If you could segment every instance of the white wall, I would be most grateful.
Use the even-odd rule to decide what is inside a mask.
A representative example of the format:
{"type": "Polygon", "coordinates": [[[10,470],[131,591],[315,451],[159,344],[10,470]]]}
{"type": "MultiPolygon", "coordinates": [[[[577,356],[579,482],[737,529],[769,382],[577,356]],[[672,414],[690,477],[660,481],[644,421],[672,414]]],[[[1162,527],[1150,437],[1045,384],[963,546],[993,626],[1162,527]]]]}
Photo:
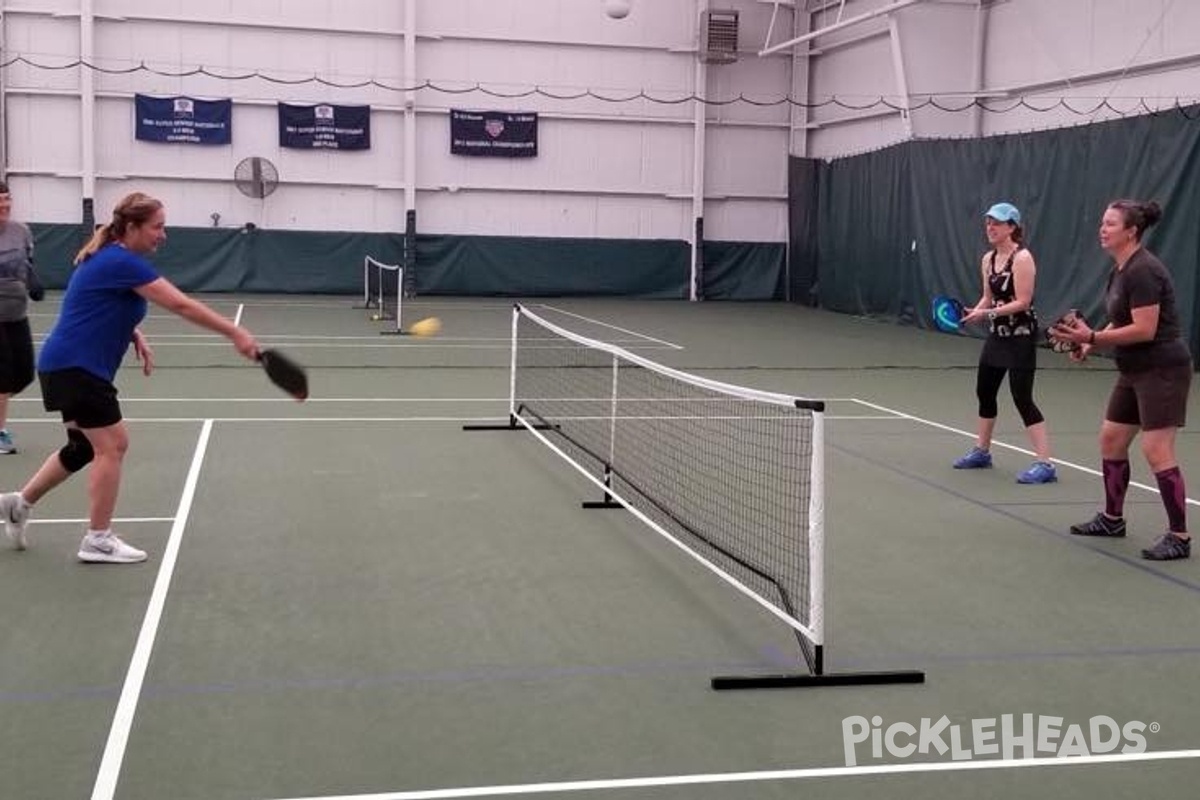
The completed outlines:
{"type": "MultiPolygon", "coordinates": [[[[499,98],[477,90],[454,94],[426,89],[416,93],[416,169],[406,175],[402,147],[408,133],[402,92],[374,87],[350,89],[202,76],[171,77],[139,72],[95,75],[96,209],[101,219],[118,196],[137,187],[162,194],[174,224],[209,225],[214,212],[229,226],[249,221],[275,228],[391,231],[403,229],[406,187],[413,186],[422,232],[689,239],[692,229],[696,128],[693,103],[607,102],[599,99],[499,98]],[[137,142],[133,139],[133,93],[234,98],[234,144],[214,148],[137,142]],[[373,147],[367,152],[336,153],[281,150],[277,143],[275,102],[371,104],[373,147]],[[540,157],[509,162],[448,154],[450,108],[537,111],[540,115],[540,157]],[[278,165],[283,185],[265,203],[244,197],[232,185],[233,166],[248,155],[266,156],[278,165]]],[[[706,107],[702,179],[706,236],[716,239],[782,241],[786,235],[786,154],[832,157],[873,149],[914,137],[976,136],[1078,124],[1196,100],[1200,83],[1200,2],[1156,0],[931,0],[837,31],[771,57],[756,55],[766,45],[882,8],[895,0],[802,0],[800,13],[783,0],[707,0],[741,12],[741,58],[736,64],[709,67],[702,89],[713,100],[754,99],[706,107]],[[968,105],[977,95],[1000,112],[954,111],[968,105]],[[806,109],[779,102],[789,96],[816,106],[806,109]]],[[[603,0],[417,0],[416,75],[404,75],[405,0],[167,0],[94,0],[95,64],[114,71],[145,64],[165,73],[204,67],[223,76],[254,73],[286,81],[316,76],[342,84],[374,79],[394,88],[429,81],[441,87],[519,93],[537,87],[563,96],[588,90],[609,99],[644,93],[663,100],[697,93],[697,13],[704,0],[635,0],[631,16],[618,22],[603,15],[603,0]]],[[[77,222],[84,183],[82,69],[47,69],[79,58],[82,0],[1,0],[5,58],[23,56],[43,68],[17,63],[2,71],[5,170],[26,219],[77,222]]]]}
{"type": "MultiPolygon", "coordinates": [[[[216,212],[224,225],[256,224],[285,229],[392,231],[404,229],[405,187],[414,184],[420,231],[476,234],[688,239],[692,231],[696,129],[693,103],[607,102],[598,99],[502,98],[475,91],[455,95],[426,89],[416,93],[416,170],[404,173],[405,93],[372,87],[345,89],[199,76],[167,77],[144,71],[95,75],[95,130],[83,134],[80,68],[56,70],[17,64],[3,71],[6,171],[23,217],[35,221],[78,222],[83,183],[83,136],[95,141],[96,215],[102,220],[118,196],[137,188],[162,196],[172,224],[208,226],[216,212]],[[232,146],[221,147],[146,143],[133,139],[133,94],[234,99],[232,146]],[[364,152],[311,152],[278,148],[275,102],[371,104],[372,148],[364,152]],[[539,112],[539,156],[534,159],[483,159],[449,155],[449,112],[452,107],[539,112]],[[264,202],[245,198],[231,184],[235,163],[249,155],[265,156],[280,169],[281,188],[264,202]]],[[[405,0],[125,0],[94,0],[95,64],[114,71],[145,64],[161,72],[182,72],[201,66],[222,76],[258,72],[279,79],[322,78],[344,84],[373,78],[396,88],[428,81],[442,87],[516,93],[539,87],[559,95],[589,90],[609,98],[645,93],[665,100],[696,94],[698,0],[635,0],[632,14],[621,22],[605,17],[602,0],[417,0],[416,76],[404,76],[405,0]]],[[[786,103],[762,107],[742,102],[707,108],[704,158],[705,234],[711,239],[781,241],[786,238],[786,167],[791,109],[786,103]]],[[[82,0],[3,0],[4,53],[53,67],[79,58],[82,0]]],[[[716,5],[741,11],[742,58],[737,64],[709,67],[704,90],[714,97],[784,98],[790,90],[791,58],[757,58],[773,8],[759,0],[722,0],[716,5]]]]}
{"type": "MultiPolygon", "coordinates": [[[[894,39],[885,16],[816,39],[809,46],[809,81],[797,91],[807,91],[811,103],[838,101],[870,108],[854,112],[831,105],[813,111],[804,155],[832,157],[878,148],[912,137],[931,138],[999,134],[1073,125],[1114,118],[1119,112],[1144,113],[1146,108],[1160,109],[1200,99],[1200,3],[1187,0],[927,0],[894,13],[897,35],[894,39]],[[941,111],[928,106],[911,114],[911,131],[900,114],[879,102],[921,105],[931,98],[944,108],[963,108],[982,96],[993,111],[941,111]],[[892,42],[898,41],[903,71],[897,69],[892,42]],[[1106,100],[1115,108],[1089,113],[1106,100]],[[899,89],[902,74],[908,96],[899,89]]],[[[840,11],[844,20],[889,5],[894,0],[848,0],[840,11]]],[[[837,22],[840,3],[834,0],[811,20],[814,29],[837,22]]]]}
{"type": "MultiPolygon", "coordinates": [[[[1106,100],[1118,110],[1129,113],[1145,113],[1138,105],[1143,99],[1151,109],[1171,108],[1179,97],[1185,103],[1200,100],[1200,3],[1173,0],[1056,0],[1053,9],[1032,0],[1010,0],[991,7],[984,71],[987,86],[1005,90],[1011,95],[1029,93],[1029,103],[1043,109],[1064,97],[1076,111],[1090,111],[1106,100]]],[[[1004,115],[989,115],[983,132],[992,133],[1085,123],[1119,116],[1107,108],[1093,114],[1077,114],[1062,108],[1046,114],[1021,108],[1004,115]]]]}

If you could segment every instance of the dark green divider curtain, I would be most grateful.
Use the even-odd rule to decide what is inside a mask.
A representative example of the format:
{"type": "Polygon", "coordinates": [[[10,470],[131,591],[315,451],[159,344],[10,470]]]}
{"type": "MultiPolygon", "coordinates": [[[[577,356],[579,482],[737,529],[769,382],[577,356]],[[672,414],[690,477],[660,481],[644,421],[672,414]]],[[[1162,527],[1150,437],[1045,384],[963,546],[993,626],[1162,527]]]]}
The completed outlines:
{"type": "MultiPolygon", "coordinates": [[[[1102,294],[1111,262],[1096,241],[1099,220],[1108,201],[1124,197],[1161,202],[1165,219],[1146,236],[1145,244],[1165,261],[1175,280],[1179,305],[1197,353],[1198,265],[1200,254],[1200,119],[1200,107],[1054,131],[971,140],[910,142],[873,153],[827,162],[807,162],[819,173],[817,234],[819,305],[839,312],[886,316],[928,326],[927,306],[933,293],[954,294],[971,303],[980,295],[979,261],[987,246],[983,234],[983,213],[992,203],[1006,199],[1021,208],[1026,240],[1038,263],[1036,304],[1044,318],[1078,306],[1095,325],[1104,321],[1102,294]]],[[[804,269],[793,246],[791,270],[804,269]]]]}
{"type": "MultiPolygon", "coordinates": [[[[417,289],[419,294],[519,296],[572,296],[599,295],[671,299],[687,299],[690,276],[689,243],[677,240],[632,240],[422,235],[417,237],[417,289]]],[[[392,265],[403,263],[404,233],[353,233],[172,227],[153,261],[163,275],[187,291],[357,294],[362,291],[364,255],[392,265]]],[[[705,242],[704,297],[716,300],[767,300],[783,298],[785,284],[785,247],[778,243],[734,242],[705,242]]],[[[81,225],[32,225],[39,273],[48,288],[65,288],[75,253],[86,239],[81,225]]]]}
{"type": "Polygon", "coordinates": [[[817,301],[818,269],[818,240],[820,173],[820,162],[807,159],[791,158],[789,164],[789,226],[787,279],[788,283],[787,300],[808,305],[815,305],[817,301]]]}
{"type": "Polygon", "coordinates": [[[734,242],[713,241],[704,242],[703,299],[708,300],[780,300],[784,298],[786,283],[786,246],[780,243],[734,242]]]}
{"type": "Polygon", "coordinates": [[[60,288],[66,285],[74,256],[86,240],[81,226],[77,225],[30,223],[29,227],[34,240],[35,251],[34,260],[38,275],[47,288],[60,288]]]}
{"type": "MultiPolygon", "coordinates": [[[[418,235],[417,289],[422,294],[537,296],[574,295],[611,295],[650,298],[686,298],[690,269],[689,246],[683,241],[571,239],[418,235]]],[[[170,228],[167,241],[152,260],[163,275],[187,291],[359,294],[362,290],[364,255],[388,264],[403,262],[404,233],[353,233],[197,228],[170,228]]],[[[732,294],[773,292],[783,265],[782,251],[774,253],[770,246],[751,243],[742,246],[717,244],[716,291],[732,294]],[[741,278],[730,273],[740,267],[748,272],[741,278]]],[[[61,289],[67,284],[75,254],[85,240],[80,226],[65,224],[32,224],[39,273],[48,288],[61,289]]]]}
{"type": "MultiPolygon", "coordinates": [[[[168,229],[168,239],[152,260],[163,275],[187,291],[219,292],[250,291],[297,293],[358,293],[362,291],[362,264],[366,253],[385,263],[398,264],[402,260],[403,234],[377,233],[340,233],[175,227],[168,229]]],[[[31,229],[35,238],[35,258],[40,276],[49,288],[64,288],[71,272],[74,255],[85,240],[78,225],[32,224],[31,229]]]]}
{"type": "Polygon", "coordinates": [[[326,293],[353,293],[362,291],[363,281],[362,273],[364,256],[368,254],[382,263],[398,265],[403,263],[403,233],[344,233],[296,231],[258,231],[246,235],[246,245],[241,251],[243,277],[237,289],[253,292],[326,293]]]}
{"type": "Polygon", "coordinates": [[[686,242],[668,240],[626,240],[426,235],[417,237],[418,293],[427,294],[518,296],[615,295],[648,298],[686,298],[691,262],[686,242]]]}

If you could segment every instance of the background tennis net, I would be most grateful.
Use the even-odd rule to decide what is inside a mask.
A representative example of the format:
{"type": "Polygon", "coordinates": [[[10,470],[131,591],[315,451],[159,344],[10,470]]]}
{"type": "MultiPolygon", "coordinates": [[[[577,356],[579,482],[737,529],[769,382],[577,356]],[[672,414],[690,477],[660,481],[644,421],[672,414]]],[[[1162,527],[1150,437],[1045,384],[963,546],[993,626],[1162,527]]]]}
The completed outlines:
{"type": "Polygon", "coordinates": [[[609,344],[573,334],[517,304],[513,315],[510,413],[512,425],[523,425],[605,491],[605,504],[620,503],[682,550],[794,629],[810,670],[817,675],[823,671],[823,403],[730,385],[671,369],[609,344]]]}
{"type": "Polygon", "coordinates": [[[363,263],[363,301],[359,308],[375,309],[371,317],[372,321],[388,321],[393,322],[381,333],[398,333],[403,331],[402,324],[403,301],[405,296],[405,271],[402,265],[387,264],[367,255],[363,263]]]}

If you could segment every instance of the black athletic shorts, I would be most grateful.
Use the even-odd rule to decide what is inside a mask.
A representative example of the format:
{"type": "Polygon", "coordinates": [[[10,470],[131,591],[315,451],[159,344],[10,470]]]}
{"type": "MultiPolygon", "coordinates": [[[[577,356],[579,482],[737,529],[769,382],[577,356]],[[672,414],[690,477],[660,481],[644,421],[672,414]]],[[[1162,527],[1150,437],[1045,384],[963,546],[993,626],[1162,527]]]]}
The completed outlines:
{"type": "Polygon", "coordinates": [[[0,322],[0,394],[16,394],[24,390],[34,381],[34,351],[30,326],[27,318],[21,320],[0,322]]]}
{"type": "Polygon", "coordinates": [[[61,412],[63,422],[73,422],[80,428],[85,429],[106,427],[120,422],[122,418],[116,387],[111,383],[79,367],[39,373],[45,410],[61,412]]]}
{"type": "Polygon", "coordinates": [[[1194,375],[1191,363],[1179,365],[1154,368],[1133,373],[1120,373],[1109,399],[1105,417],[1109,421],[1127,425],[1139,425],[1143,431],[1185,426],[1189,390],[1194,375]]]}

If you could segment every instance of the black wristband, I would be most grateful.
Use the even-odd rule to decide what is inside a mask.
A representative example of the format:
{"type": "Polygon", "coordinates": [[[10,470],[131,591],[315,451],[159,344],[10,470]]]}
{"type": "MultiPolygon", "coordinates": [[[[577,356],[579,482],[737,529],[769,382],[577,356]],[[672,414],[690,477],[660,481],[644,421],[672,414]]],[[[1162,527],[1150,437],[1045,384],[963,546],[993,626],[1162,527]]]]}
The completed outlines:
{"type": "Polygon", "coordinates": [[[1096,345],[1096,331],[1094,330],[1090,332],[1089,342],[1087,342],[1091,345],[1096,345]]]}

